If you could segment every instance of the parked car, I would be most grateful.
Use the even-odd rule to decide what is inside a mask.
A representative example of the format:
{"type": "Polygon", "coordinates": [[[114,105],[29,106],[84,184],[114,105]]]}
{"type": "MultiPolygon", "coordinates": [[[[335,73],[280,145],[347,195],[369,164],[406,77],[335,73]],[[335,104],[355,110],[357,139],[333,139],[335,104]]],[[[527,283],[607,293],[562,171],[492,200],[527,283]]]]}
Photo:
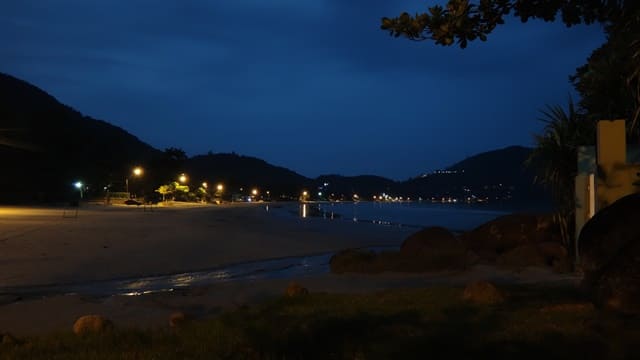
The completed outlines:
{"type": "Polygon", "coordinates": [[[132,199],[129,199],[124,202],[127,205],[142,205],[142,203],[136,200],[132,199]]]}

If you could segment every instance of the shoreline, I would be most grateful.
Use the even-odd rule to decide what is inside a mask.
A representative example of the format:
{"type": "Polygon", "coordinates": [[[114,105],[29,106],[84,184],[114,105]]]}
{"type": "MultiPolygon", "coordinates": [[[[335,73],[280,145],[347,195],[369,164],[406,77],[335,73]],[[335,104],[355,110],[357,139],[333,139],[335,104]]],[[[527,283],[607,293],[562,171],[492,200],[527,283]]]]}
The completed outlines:
{"type": "MultiPolygon", "coordinates": [[[[200,205],[185,207],[161,207],[153,212],[122,206],[89,205],[81,207],[78,218],[62,218],[62,208],[36,208],[0,207],[0,289],[15,286],[26,288],[39,283],[49,284],[69,280],[91,284],[121,278],[132,279],[159,274],[185,274],[197,269],[214,269],[235,264],[335,252],[353,247],[399,246],[415,229],[345,221],[339,222],[317,218],[282,217],[268,212],[263,208],[267,203],[250,204],[200,205]]],[[[168,328],[168,316],[175,311],[183,311],[197,320],[219,315],[224,310],[257,303],[282,296],[289,282],[296,281],[313,292],[348,293],[368,293],[386,290],[444,285],[449,286],[463,286],[470,281],[485,280],[508,284],[556,284],[560,286],[575,286],[580,279],[574,275],[559,275],[544,269],[524,269],[520,272],[483,265],[479,265],[465,271],[432,273],[327,274],[297,275],[293,277],[232,280],[140,295],[95,296],[84,294],[41,296],[0,295],[0,330],[20,336],[44,334],[59,331],[68,331],[79,316],[97,313],[112,319],[117,326],[128,328],[168,328]]]]}

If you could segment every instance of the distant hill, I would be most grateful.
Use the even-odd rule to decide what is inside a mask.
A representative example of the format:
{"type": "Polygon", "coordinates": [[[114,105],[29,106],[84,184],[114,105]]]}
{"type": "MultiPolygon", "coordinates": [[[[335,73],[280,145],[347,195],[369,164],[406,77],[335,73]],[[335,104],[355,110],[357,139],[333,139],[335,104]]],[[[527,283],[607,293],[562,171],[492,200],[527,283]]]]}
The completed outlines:
{"type": "Polygon", "coordinates": [[[2,158],[2,173],[11,175],[0,177],[0,201],[36,201],[57,200],[70,191],[72,182],[82,179],[94,189],[101,188],[112,181],[123,182],[131,166],[148,161],[159,154],[157,150],[120,128],[99,120],[84,116],[33,85],[0,72],[0,158],[2,158]]]}
{"type": "Polygon", "coordinates": [[[286,168],[272,165],[263,160],[253,157],[240,155],[233,153],[218,153],[216,154],[199,155],[188,159],[185,165],[185,169],[194,178],[223,183],[234,191],[239,192],[240,187],[246,188],[246,192],[251,188],[256,187],[263,191],[270,191],[276,198],[283,194],[294,196],[311,180],[297,173],[286,168]]]}
{"type": "Polygon", "coordinates": [[[405,191],[419,194],[424,197],[453,197],[464,198],[472,196],[486,198],[492,201],[506,201],[518,203],[535,203],[550,204],[550,194],[539,185],[534,183],[535,169],[524,164],[533,149],[519,146],[512,146],[501,149],[486,152],[469,157],[441,171],[423,175],[406,181],[403,186],[405,191]]]}
{"type": "Polygon", "coordinates": [[[159,151],[117,126],[86,116],[59,102],[52,96],[25,81],[0,73],[0,158],[2,167],[0,179],[0,202],[58,201],[78,194],[70,184],[80,179],[89,185],[89,195],[100,197],[106,185],[113,191],[124,191],[125,180],[135,165],[145,166],[145,175],[131,184],[143,193],[150,193],[161,184],[176,180],[179,171],[188,173],[193,187],[202,181],[223,183],[233,193],[242,187],[246,193],[254,186],[265,192],[269,189],[275,201],[282,193],[294,199],[304,189],[309,191],[314,199],[319,191],[323,198],[348,199],[358,193],[363,200],[385,192],[391,195],[429,198],[434,197],[463,197],[471,196],[519,203],[548,202],[549,195],[533,183],[534,171],[522,165],[532,149],[516,146],[475,155],[459,162],[439,173],[428,174],[401,182],[374,175],[350,176],[324,175],[312,180],[284,167],[275,166],[255,157],[224,153],[201,155],[188,158],[181,152],[159,151]]]}
{"type": "Polygon", "coordinates": [[[323,175],[313,180],[313,187],[314,192],[317,190],[324,193],[326,197],[334,194],[333,198],[350,200],[354,193],[369,199],[374,194],[378,194],[381,192],[393,193],[399,191],[398,183],[390,179],[373,175],[348,176],[334,175],[323,175]]]}

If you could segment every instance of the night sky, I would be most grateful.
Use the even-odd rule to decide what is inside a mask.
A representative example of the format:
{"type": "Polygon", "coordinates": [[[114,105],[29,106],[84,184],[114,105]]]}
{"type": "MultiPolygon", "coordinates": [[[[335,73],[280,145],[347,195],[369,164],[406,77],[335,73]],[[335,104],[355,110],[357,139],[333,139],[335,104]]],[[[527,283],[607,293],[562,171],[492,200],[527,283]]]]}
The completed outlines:
{"type": "Polygon", "coordinates": [[[84,114],[118,125],[156,148],[181,147],[190,155],[212,152],[232,152],[254,156],[312,177],[333,172],[345,175],[375,174],[400,180],[449,165],[469,155],[510,145],[532,145],[532,134],[541,130],[540,111],[547,104],[565,104],[573,90],[567,79],[605,39],[601,26],[567,28],[559,23],[528,22],[511,19],[490,36],[488,42],[473,42],[466,50],[393,38],[379,28],[381,17],[425,10],[428,1],[356,0],[301,0],[161,1],[11,0],[0,3],[0,71],[30,82],[84,114]]]}

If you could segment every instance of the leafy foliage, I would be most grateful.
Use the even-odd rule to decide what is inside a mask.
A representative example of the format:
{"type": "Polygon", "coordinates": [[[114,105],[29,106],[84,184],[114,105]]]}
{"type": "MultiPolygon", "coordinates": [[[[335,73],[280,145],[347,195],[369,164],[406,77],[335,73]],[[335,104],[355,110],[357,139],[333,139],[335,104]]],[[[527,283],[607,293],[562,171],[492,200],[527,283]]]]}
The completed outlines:
{"type": "Polygon", "coordinates": [[[445,6],[437,5],[429,7],[427,12],[417,14],[413,16],[405,12],[394,18],[383,17],[381,27],[395,37],[403,36],[413,40],[433,40],[437,44],[447,46],[457,43],[461,48],[465,48],[469,42],[478,39],[485,41],[490,33],[499,25],[504,24],[504,18],[512,13],[524,22],[530,19],[541,19],[545,21],[555,21],[558,15],[567,26],[600,22],[617,22],[638,7],[638,2],[634,0],[597,0],[575,1],[549,0],[480,0],[476,5],[468,0],[449,0],[445,6]]]}
{"type": "Polygon", "coordinates": [[[594,144],[595,140],[595,122],[588,120],[576,110],[574,103],[570,99],[567,112],[560,106],[548,106],[546,110],[542,111],[543,116],[542,120],[545,124],[543,133],[535,136],[536,146],[531,154],[528,162],[535,165],[540,170],[540,174],[536,177],[537,181],[550,187],[554,200],[557,220],[562,230],[563,240],[569,249],[573,249],[570,245],[574,238],[572,222],[575,214],[574,180],[577,173],[577,152],[578,146],[594,144]]]}

